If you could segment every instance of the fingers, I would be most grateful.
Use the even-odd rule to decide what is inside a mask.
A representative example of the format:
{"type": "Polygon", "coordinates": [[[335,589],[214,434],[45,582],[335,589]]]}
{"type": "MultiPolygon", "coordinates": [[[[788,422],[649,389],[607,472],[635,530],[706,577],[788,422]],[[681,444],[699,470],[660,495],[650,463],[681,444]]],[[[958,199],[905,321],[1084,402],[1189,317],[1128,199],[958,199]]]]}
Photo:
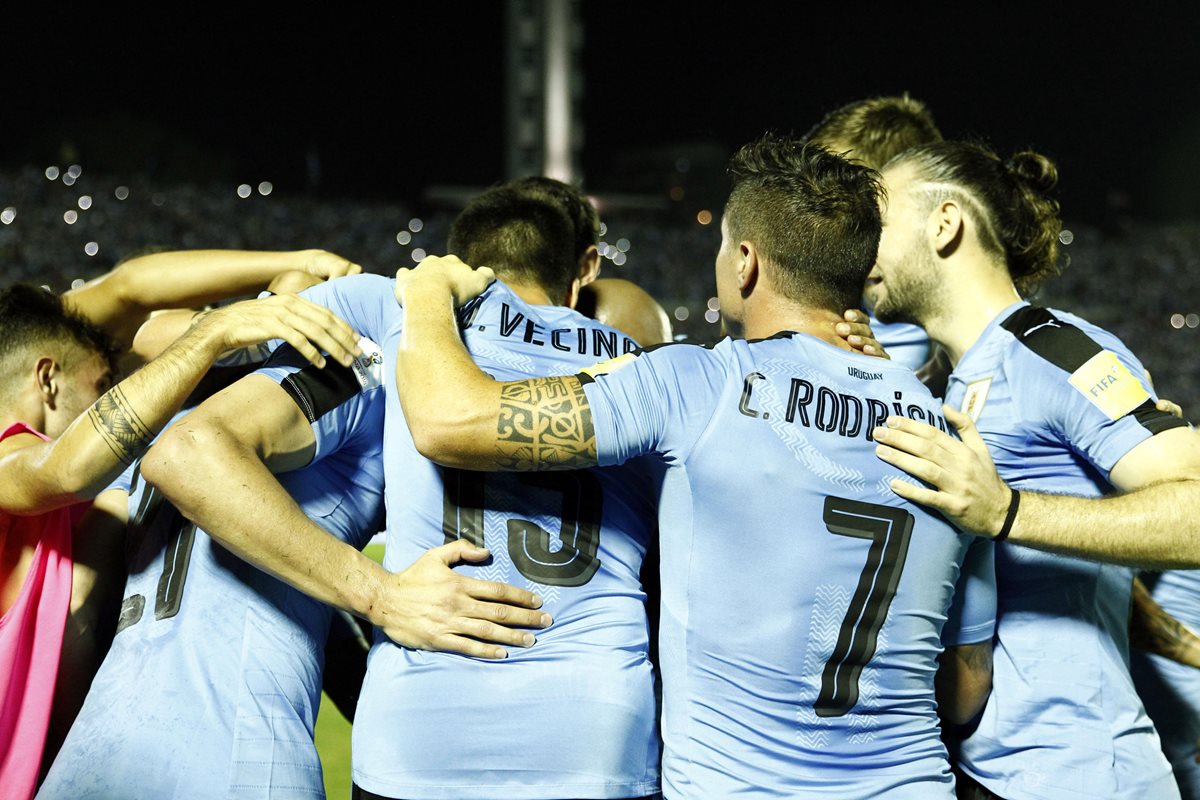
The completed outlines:
{"type": "Polygon", "coordinates": [[[1160,398],[1156,404],[1156,408],[1160,411],[1174,415],[1178,418],[1183,419],[1183,414],[1181,406],[1165,398],[1160,398]]]}
{"type": "Polygon", "coordinates": [[[490,557],[490,552],[485,548],[476,546],[464,539],[458,539],[452,542],[432,548],[426,552],[426,556],[435,558],[448,567],[461,561],[481,562],[490,557]]]}
{"type": "Polygon", "coordinates": [[[877,445],[876,454],[880,459],[927,483],[940,487],[946,476],[946,470],[936,463],[918,455],[914,455],[899,449],[885,445],[877,445]]]}
{"type": "Polygon", "coordinates": [[[431,643],[437,651],[457,653],[477,658],[491,660],[501,660],[508,657],[507,650],[503,647],[478,641],[454,634],[447,634],[438,638],[431,643]]]}
{"type": "Polygon", "coordinates": [[[324,367],[325,359],[320,351],[327,352],[343,365],[349,366],[360,351],[357,345],[357,336],[349,326],[329,310],[294,295],[277,295],[272,297],[239,303],[217,311],[208,318],[215,325],[223,326],[222,333],[226,349],[248,346],[272,339],[282,339],[294,347],[312,363],[324,367]]]}
{"type": "Polygon", "coordinates": [[[961,439],[965,444],[978,454],[985,456],[990,463],[991,459],[987,446],[970,416],[948,405],[943,405],[943,412],[947,420],[953,424],[958,432],[961,439]]]}

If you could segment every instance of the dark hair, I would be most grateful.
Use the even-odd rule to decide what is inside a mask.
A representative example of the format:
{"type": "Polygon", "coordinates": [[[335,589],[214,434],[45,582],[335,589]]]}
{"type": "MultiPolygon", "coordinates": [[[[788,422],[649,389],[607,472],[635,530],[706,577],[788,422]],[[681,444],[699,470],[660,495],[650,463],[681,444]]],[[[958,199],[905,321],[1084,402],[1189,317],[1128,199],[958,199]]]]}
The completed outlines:
{"type": "Polygon", "coordinates": [[[941,142],[914,149],[901,155],[888,165],[912,164],[924,188],[918,184],[914,189],[927,193],[929,206],[952,197],[980,216],[978,236],[982,247],[1003,259],[1018,291],[1026,295],[1062,270],[1058,250],[1061,222],[1058,202],[1048,194],[1057,185],[1057,169],[1050,159],[1031,150],[1021,151],[1004,161],[983,144],[964,142],[941,142]]]}
{"type": "Polygon", "coordinates": [[[0,291],[0,364],[4,364],[24,351],[51,343],[77,346],[104,357],[112,371],[116,373],[117,348],[110,336],[98,327],[66,308],[60,296],[40,287],[16,284],[0,291]]]}
{"type": "Polygon", "coordinates": [[[829,113],[805,135],[805,140],[828,147],[845,146],[851,149],[849,157],[877,170],[894,157],[908,149],[925,144],[942,141],[943,137],[926,105],[905,93],[899,96],[874,97],[849,103],[829,113]]]}
{"type": "Polygon", "coordinates": [[[574,229],[566,213],[556,203],[523,195],[508,187],[502,186],[488,191],[471,201],[450,226],[447,249],[471,266],[489,266],[503,278],[534,282],[552,295],[565,295],[576,274],[577,261],[573,254],[574,229]]]}
{"type": "Polygon", "coordinates": [[[773,267],[769,273],[775,289],[786,298],[841,312],[860,303],[864,282],[876,259],[881,228],[878,196],[880,189],[878,173],[833,154],[817,145],[770,133],[738,150],[727,167],[734,183],[724,214],[728,233],[734,241],[750,241],[773,267]]]}
{"type": "Polygon", "coordinates": [[[557,205],[565,212],[572,222],[574,237],[575,256],[577,260],[584,255],[588,248],[598,244],[600,232],[600,218],[596,209],[580,189],[552,178],[539,176],[529,176],[512,181],[506,185],[524,196],[551,202],[557,205]]]}

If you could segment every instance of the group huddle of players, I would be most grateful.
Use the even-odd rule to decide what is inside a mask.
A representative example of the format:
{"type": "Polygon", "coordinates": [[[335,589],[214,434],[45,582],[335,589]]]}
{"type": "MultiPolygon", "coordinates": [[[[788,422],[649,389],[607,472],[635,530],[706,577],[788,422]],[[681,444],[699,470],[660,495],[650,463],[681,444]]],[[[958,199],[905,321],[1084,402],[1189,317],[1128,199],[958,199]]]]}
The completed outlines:
{"type": "MultiPolygon", "coordinates": [[[[1200,447],[1186,422],[1159,408],[1139,361],[1113,336],[1068,313],[1036,307],[1023,298],[1059,269],[1055,166],[1032,151],[1001,159],[982,145],[944,141],[921,103],[899,96],[841,107],[801,139],[768,134],[735,153],[714,272],[726,338],[712,347],[672,342],[663,310],[632,285],[596,280],[598,216],[581,192],[546,178],[517,180],[482,193],[453,222],[446,252],[388,280],[322,253],[298,299],[280,277],[275,296],[203,313],[171,312],[149,319],[132,341],[148,365],[107,392],[101,339],[74,327],[67,352],[93,355],[92,407],[46,411],[44,384],[4,401],[3,464],[32,488],[0,490],[0,521],[40,518],[37,536],[73,525],[80,499],[94,496],[126,563],[113,569],[100,546],[66,549],[66,574],[76,590],[50,646],[29,627],[27,657],[0,627],[0,663],[25,664],[0,709],[0,795],[25,798],[320,797],[325,793],[312,732],[322,689],[350,683],[354,798],[955,798],[1171,798],[1194,795],[1195,722],[1161,721],[1173,768],[1128,673],[1134,568],[1200,567],[1193,508],[1200,492],[1200,447]],[[18,701],[47,693],[29,665],[54,663],[62,680],[85,670],[72,642],[103,637],[103,592],[115,573],[124,581],[114,637],[84,699],[63,697],[35,723],[18,701]],[[364,676],[346,656],[359,647],[336,608],[375,627],[364,676]],[[58,459],[79,475],[64,488],[41,476],[58,459]],[[382,567],[360,552],[378,531],[387,531],[382,567]],[[60,746],[54,724],[75,717],[60,746]]],[[[1152,650],[1186,662],[1183,629],[1149,600],[1132,607],[1152,650]]],[[[8,567],[16,534],[6,544],[5,615],[37,612],[27,594],[46,547],[8,567]]],[[[0,356],[16,375],[39,345],[33,333],[14,343],[16,311],[0,323],[0,356]]],[[[106,323],[92,292],[62,298],[67,310],[106,323]]],[[[254,253],[148,257],[237,263],[251,270],[254,253]]],[[[1195,597],[1185,573],[1167,572],[1158,584],[1195,597]]],[[[60,382],[90,361],[62,355],[60,382]]]]}

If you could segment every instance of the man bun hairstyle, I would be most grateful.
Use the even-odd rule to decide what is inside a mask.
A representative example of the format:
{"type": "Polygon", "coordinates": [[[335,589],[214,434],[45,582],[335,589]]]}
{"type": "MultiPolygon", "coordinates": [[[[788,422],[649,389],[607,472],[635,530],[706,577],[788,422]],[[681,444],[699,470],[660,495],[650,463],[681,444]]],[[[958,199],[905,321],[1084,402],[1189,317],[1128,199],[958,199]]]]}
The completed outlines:
{"type": "Polygon", "coordinates": [[[750,241],[771,268],[765,273],[776,291],[790,300],[839,312],[858,306],[866,277],[876,259],[881,228],[878,196],[880,191],[879,176],[875,171],[837,156],[820,146],[792,137],[769,133],[739,149],[727,167],[734,184],[725,210],[725,223],[731,241],[750,241]]]}
{"type": "Polygon", "coordinates": [[[1017,289],[1023,295],[1028,295],[1061,271],[1059,236],[1062,228],[1059,203],[1050,194],[1057,184],[1057,168],[1049,158],[1031,150],[1021,151],[1004,161],[985,145],[974,142],[941,142],[920,147],[900,155],[888,165],[913,164],[930,206],[953,197],[978,217],[978,238],[985,249],[1002,258],[1017,289]]]}

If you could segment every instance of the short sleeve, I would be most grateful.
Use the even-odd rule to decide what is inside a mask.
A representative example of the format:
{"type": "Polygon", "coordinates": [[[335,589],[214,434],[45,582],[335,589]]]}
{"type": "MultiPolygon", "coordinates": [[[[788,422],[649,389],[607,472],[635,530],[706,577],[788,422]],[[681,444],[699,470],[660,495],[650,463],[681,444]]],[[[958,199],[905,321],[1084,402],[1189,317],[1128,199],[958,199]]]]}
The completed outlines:
{"type": "Polygon", "coordinates": [[[995,543],[985,539],[974,539],[967,549],[942,633],[942,644],[947,647],[977,643],[991,639],[994,632],[997,609],[997,601],[994,559],[995,543]]]}
{"type": "MultiPolygon", "coordinates": [[[[384,362],[381,346],[364,337],[358,343],[362,352],[348,368],[328,359],[325,368],[316,368],[288,344],[280,347],[256,373],[276,382],[300,409],[312,427],[315,440],[314,462],[319,461],[361,435],[363,425],[380,426],[381,415],[376,413],[375,405],[382,409],[384,402],[384,362]]],[[[370,435],[383,436],[380,431],[370,431],[370,435]]]]}
{"type": "Polygon", "coordinates": [[[671,344],[626,354],[583,371],[579,375],[590,405],[596,436],[600,466],[618,464],[642,454],[655,452],[675,461],[685,461],[692,447],[711,421],[728,371],[723,354],[715,350],[689,344],[671,344]]]}
{"type": "Polygon", "coordinates": [[[1043,309],[1028,307],[1016,313],[1003,324],[1018,338],[1007,364],[1008,377],[1014,384],[1013,395],[1021,403],[1020,418],[1045,420],[1051,434],[1059,437],[1106,476],[1126,453],[1154,434],[1187,423],[1155,407],[1156,400],[1141,363],[1117,337],[1080,321],[1080,327],[1043,309]]]}
{"type": "Polygon", "coordinates": [[[394,295],[394,282],[390,279],[371,274],[360,274],[326,281],[301,291],[300,296],[335,313],[360,335],[377,342],[384,341],[387,331],[402,314],[394,295]]]}

